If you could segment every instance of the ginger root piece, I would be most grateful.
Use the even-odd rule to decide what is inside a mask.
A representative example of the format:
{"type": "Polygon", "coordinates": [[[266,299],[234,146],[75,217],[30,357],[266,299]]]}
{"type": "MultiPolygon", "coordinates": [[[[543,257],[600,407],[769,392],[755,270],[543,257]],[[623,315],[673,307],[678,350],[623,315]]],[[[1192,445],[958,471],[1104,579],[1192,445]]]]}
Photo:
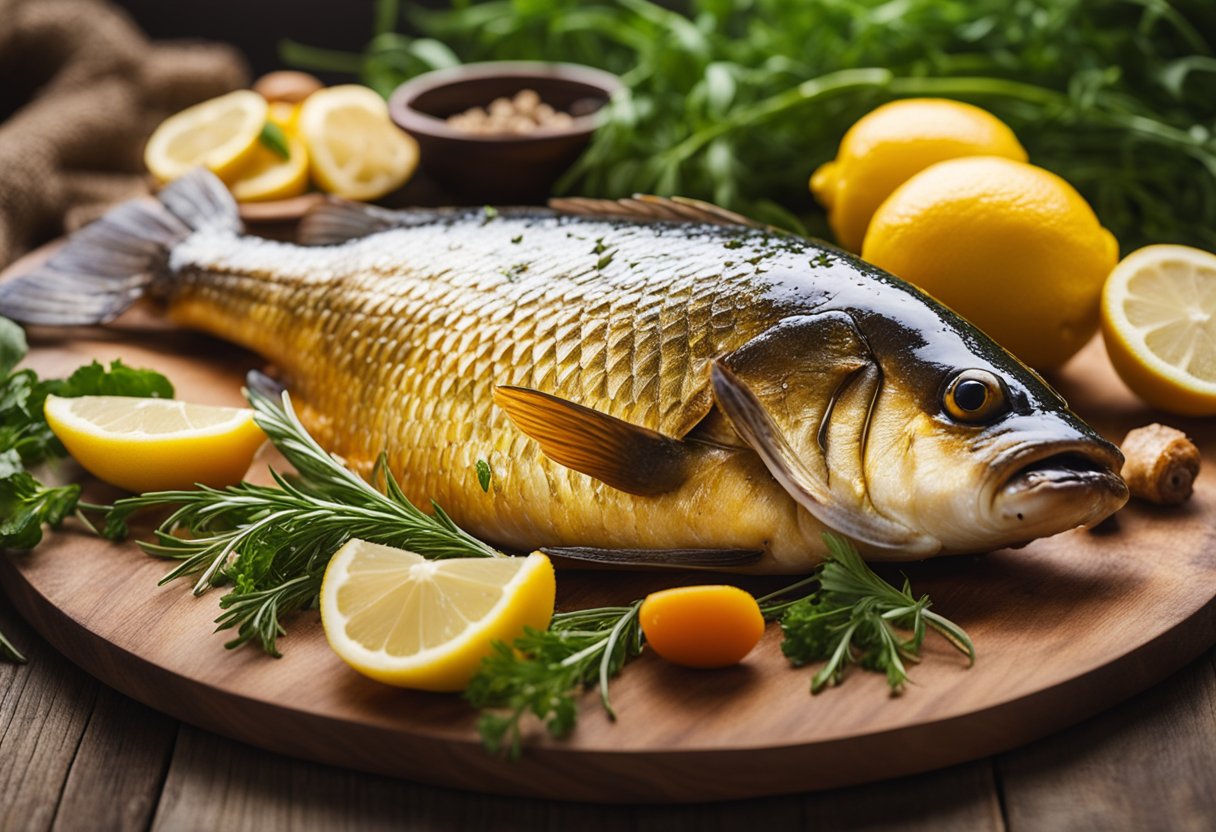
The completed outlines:
{"type": "Polygon", "coordinates": [[[1175,505],[1183,502],[1191,496],[1194,480],[1200,470],[1200,455],[1198,449],[1182,431],[1157,423],[1129,431],[1120,448],[1126,457],[1121,473],[1133,496],[1162,505],[1175,505]]]}

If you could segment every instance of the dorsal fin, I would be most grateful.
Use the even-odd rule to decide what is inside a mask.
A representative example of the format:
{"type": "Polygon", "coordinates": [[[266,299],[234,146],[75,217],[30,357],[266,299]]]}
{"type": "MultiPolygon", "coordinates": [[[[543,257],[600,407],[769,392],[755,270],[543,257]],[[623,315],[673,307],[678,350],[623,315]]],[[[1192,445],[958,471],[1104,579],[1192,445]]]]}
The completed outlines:
{"type": "Polygon", "coordinates": [[[549,207],[562,214],[596,216],[651,221],[672,221],[695,222],[718,225],[763,228],[762,224],[736,213],[703,201],[678,196],[669,198],[652,195],[636,194],[631,198],[617,200],[576,197],[550,199],[549,207]]]}
{"type": "Polygon", "coordinates": [[[297,243],[309,246],[334,245],[394,228],[406,227],[435,221],[436,212],[432,209],[406,210],[392,210],[347,200],[331,196],[308,211],[301,220],[297,233],[297,243]]]}
{"type": "Polygon", "coordinates": [[[549,394],[521,387],[500,386],[495,389],[494,400],[508,415],[516,427],[539,444],[544,455],[562,465],[593,477],[618,490],[645,496],[652,496],[677,489],[686,479],[686,465],[690,452],[686,444],[651,430],[549,394]]]}

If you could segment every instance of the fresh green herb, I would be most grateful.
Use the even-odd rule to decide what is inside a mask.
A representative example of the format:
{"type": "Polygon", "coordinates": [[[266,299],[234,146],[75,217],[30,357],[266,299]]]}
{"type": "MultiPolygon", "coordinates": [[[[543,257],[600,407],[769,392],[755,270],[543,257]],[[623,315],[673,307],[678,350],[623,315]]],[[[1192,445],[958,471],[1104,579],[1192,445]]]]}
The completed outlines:
{"type": "Polygon", "coordinates": [[[928,595],[915,600],[907,579],[899,590],[872,572],[848,540],[827,533],[823,536],[831,554],[820,574],[821,591],[789,606],[782,615],[783,651],[795,667],[820,660],[827,662],[812,678],[811,692],[818,695],[826,686],[839,684],[850,664],[885,673],[893,695],[901,692],[908,678],[905,661],[918,661],[927,626],[937,631],[974,663],[975,648],[964,630],[931,610],[928,595]]]}
{"type": "MultiPolygon", "coordinates": [[[[15,323],[0,316],[0,549],[30,549],[41,541],[44,526],[58,527],[68,515],[75,513],[84,523],[89,523],[79,511],[81,487],[76,483],[53,487],[45,485],[26,469],[65,456],[67,452],[51,431],[42,412],[47,395],[70,397],[86,395],[150,396],[173,397],[173,388],[163,376],[152,371],[133,369],[116,360],[107,368],[97,362],[78,368],[69,378],[40,380],[34,370],[15,370],[29,349],[23,330],[15,323]]],[[[0,655],[21,662],[20,655],[0,633],[0,655]]]]}
{"type": "MultiPolygon", "coordinates": [[[[648,0],[464,0],[443,11],[409,4],[407,20],[427,37],[415,39],[380,29],[362,57],[284,44],[285,61],[319,69],[356,72],[385,95],[407,77],[460,60],[552,60],[593,64],[621,75],[626,88],[609,106],[590,146],[558,187],[568,194],[618,198],[641,192],[699,197],[782,227],[827,235],[826,223],[807,192],[806,179],[816,166],[832,157],[850,124],[885,100],[919,96],[956,98],[988,108],[1013,128],[1035,161],[1075,184],[1127,250],[1147,242],[1181,242],[1216,250],[1216,28],[1216,5],[1204,0],[819,0],[682,0],[671,10],[648,0]]],[[[395,4],[381,5],[380,26],[397,25],[395,4]]]]}
{"type": "MultiPolygon", "coordinates": [[[[783,650],[795,666],[815,661],[828,661],[815,677],[813,693],[841,680],[847,663],[885,672],[894,692],[907,681],[903,661],[917,659],[926,626],[937,630],[974,662],[974,647],[963,629],[929,610],[929,598],[913,599],[906,583],[900,591],[871,571],[848,540],[830,533],[824,535],[830,557],[813,574],[757,599],[766,620],[780,620],[784,635],[783,650]],[[893,628],[906,627],[913,630],[912,638],[902,639],[893,628]]],[[[488,751],[517,758],[522,748],[522,719],[532,713],[553,737],[567,736],[577,722],[577,697],[588,685],[598,686],[601,703],[610,718],[616,719],[609,697],[609,683],[628,661],[642,653],[645,641],[638,621],[641,600],[627,606],[596,608],[556,614],[548,631],[529,630],[511,645],[498,642],[464,693],[467,701],[483,711],[477,727],[488,751]]]]}
{"type": "Polygon", "coordinates": [[[523,239],[523,234],[512,237],[510,242],[513,244],[520,244],[523,239]]]}
{"type": "Polygon", "coordinates": [[[609,265],[613,260],[615,256],[615,251],[609,251],[601,256],[597,261],[596,265],[596,269],[601,271],[609,265]]]}
{"type": "Polygon", "coordinates": [[[498,641],[467,688],[464,696],[472,705],[485,711],[478,721],[478,730],[489,751],[517,758],[521,751],[521,719],[529,712],[541,720],[551,735],[562,738],[572,730],[578,718],[576,694],[586,685],[598,682],[602,704],[611,718],[615,718],[608,696],[608,683],[628,661],[641,653],[643,642],[638,617],[640,601],[625,607],[607,607],[555,614],[549,630],[541,631],[530,628],[510,646],[498,641]]]}
{"type": "Polygon", "coordinates": [[[483,219],[482,224],[484,225],[498,218],[499,214],[498,210],[496,207],[489,205],[485,205],[483,208],[483,219]]]}
{"type": "Polygon", "coordinates": [[[24,332],[19,325],[6,318],[0,317],[0,376],[7,376],[22,360],[28,351],[28,346],[24,332]]]}
{"type": "Polygon", "coordinates": [[[76,483],[53,488],[45,486],[26,471],[19,454],[14,448],[0,453],[0,540],[6,549],[31,549],[41,541],[43,525],[58,527],[64,518],[75,511],[80,497],[81,487],[76,483]]]}
{"type": "Polygon", "coordinates": [[[277,638],[284,634],[282,615],[312,605],[319,592],[321,578],[332,555],[351,537],[408,548],[428,558],[499,557],[503,555],[460,529],[437,504],[431,516],[409,501],[388,469],[385,455],[379,456],[369,484],[321,447],[300,422],[285,392],[280,404],[253,389],[245,391],[259,425],[297,473],[291,477],[272,471],[274,487],[246,483],[221,489],[154,492],[117,501],[108,514],[104,533],[113,540],[126,536],[129,516],[144,509],[173,507],[172,513],[157,527],[154,540],[138,543],[149,554],[180,561],[160,583],[192,576],[195,595],[222,584],[232,585],[219,602],[224,612],[216,620],[218,630],[236,629],[238,635],[226,645],[232,648],[254,641],[271,656],[278,656],[277,638]]]}
{"type": "Polygon", "coordinates": [[[483,459],[478,459],[475,466],[478,482],[483,492],[488,492],[491,481],[492,473],[491,469],[487,461],[483,459]]]}
{"type": "MultiPolygon", "coordinates": [[[[587,685],[598,685],[601,704],[611,719],[617,718],[609,700],[609,683],[628,661],[642,653],[644,642],[638,619],[641,599],[627,606],[595,608],[555,614],[548,631],[530,629],[510,646],[499,642],[472,680],[464,695],[471,704],[483,710],[477,728],[488,750],[515,758],[521,753],[521,720],[529,713],[538,718],[553,737],[566,736],[577,723],[577,696],[587,685]]],[[[767,620],[777,618],[800,597],[797,593],[816,585],[818,578],[812,575],[758,599],[767,620]]]]}
{"type": "Polygon", "coordinates": [[[290,159],[290,150],[286,135],[279,125],[268,120],[263,126],[259,136],[260,143],[284,160],[290,159]]]}

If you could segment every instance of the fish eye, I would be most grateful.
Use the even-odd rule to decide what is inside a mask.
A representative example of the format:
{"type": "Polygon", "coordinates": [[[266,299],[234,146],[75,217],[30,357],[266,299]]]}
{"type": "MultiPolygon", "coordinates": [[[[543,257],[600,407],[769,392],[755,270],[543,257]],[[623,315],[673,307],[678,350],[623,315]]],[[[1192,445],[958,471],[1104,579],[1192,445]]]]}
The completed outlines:
{"type": "Polygon", "coordinates": [[[976,423],[989,420],[1005,409],[1006,399],[1003,385],[995,375],[985,370],[969,369],[958,373],[948,383],[943,398],[943,406],[947,414],[956,421],[968,423],[976,423]]]}

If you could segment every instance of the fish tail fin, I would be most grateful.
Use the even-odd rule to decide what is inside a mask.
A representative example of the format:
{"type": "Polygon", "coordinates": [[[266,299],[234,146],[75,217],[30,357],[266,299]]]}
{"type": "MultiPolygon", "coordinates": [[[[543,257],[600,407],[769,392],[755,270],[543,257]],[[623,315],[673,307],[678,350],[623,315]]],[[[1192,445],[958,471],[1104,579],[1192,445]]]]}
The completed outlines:
{"type": "Polygon", "coordinates": [[[169,254],[175,245],[200,228],[241,231],[236,204],[224,185],[210,172],[198,169],[165,187],[155,199],[144,198],[128,201],[112,209],[101,218],[71,235],[64,246],[32,271],[0,284],[0,314],[22,323],[58,326],[106,324],[143,297],[156,282],[167,279],[169,254]]]}

